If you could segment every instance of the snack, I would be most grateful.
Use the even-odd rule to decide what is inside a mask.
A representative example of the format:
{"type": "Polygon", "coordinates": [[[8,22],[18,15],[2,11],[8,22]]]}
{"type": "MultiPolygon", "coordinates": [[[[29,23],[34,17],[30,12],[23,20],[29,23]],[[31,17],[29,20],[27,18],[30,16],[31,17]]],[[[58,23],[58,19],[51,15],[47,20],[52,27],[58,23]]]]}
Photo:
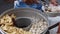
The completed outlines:
{"type": "Polygon", "coordinates": [[[46,29],[48,25],[47,26],[47,22],[46,22],[42,19],[37,23],[33,23],[32,28],[31,26],[30,32],[32,32],[32,34],[40,34],[46,29]]]}
{"type": "Polygon", "coordinates": [[[7,14],[1,18],[0,23],[0,27],[8,34],[31,34],[31,32],[23,30],[22,28],[18,28],[13,25],[12,17],[13,18],[15,19],[17,17],[13,14],[10,15],[10,16],[7,14]]]}
{"type": "Polygon", "coordinates": [[[19,28],[14,26],[12,18],[16,19],[15,18],[17,17],[13,14],[9,15],[7,14],[1,18],[0,21],[0,27],[8,34],[41,34],[45,29],[46,27],[47,29],[47,22],[46,22],[42,19],[37,23],[33,23],[32,26],[29,31],[26,31],[21,28],[19,28]]]}

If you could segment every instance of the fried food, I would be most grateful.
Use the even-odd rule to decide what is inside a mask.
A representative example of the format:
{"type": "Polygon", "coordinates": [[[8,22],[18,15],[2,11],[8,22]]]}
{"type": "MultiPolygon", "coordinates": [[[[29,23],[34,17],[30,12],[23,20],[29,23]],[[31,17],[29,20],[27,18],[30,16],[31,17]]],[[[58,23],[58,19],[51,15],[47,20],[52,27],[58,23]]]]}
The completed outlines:
{"type": "Polygon", "coordinates": [[[31,32],[23,30],[22,28],[18,28],[13,25],[12,17],[13,18],[15,19],[17,17],[13,14],[9,16],[7,13],[6,15],[1,18],[0,21],[0,27],[8,34],[31,34],[31,32]]]}

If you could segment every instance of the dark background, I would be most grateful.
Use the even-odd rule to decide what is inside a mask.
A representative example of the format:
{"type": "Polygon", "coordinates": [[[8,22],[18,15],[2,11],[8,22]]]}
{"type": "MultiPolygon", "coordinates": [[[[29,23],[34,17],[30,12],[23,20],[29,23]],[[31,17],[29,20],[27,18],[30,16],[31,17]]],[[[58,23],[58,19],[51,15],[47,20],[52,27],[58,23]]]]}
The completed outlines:
{"type": "Polygon", "coordinates": [[[4,0],[0,0],[0,14],[6,10],[10,9],[11,7],[12,9],[14,4],[13,3],[15,2],[11,3],[5,2],[4,0]]]}

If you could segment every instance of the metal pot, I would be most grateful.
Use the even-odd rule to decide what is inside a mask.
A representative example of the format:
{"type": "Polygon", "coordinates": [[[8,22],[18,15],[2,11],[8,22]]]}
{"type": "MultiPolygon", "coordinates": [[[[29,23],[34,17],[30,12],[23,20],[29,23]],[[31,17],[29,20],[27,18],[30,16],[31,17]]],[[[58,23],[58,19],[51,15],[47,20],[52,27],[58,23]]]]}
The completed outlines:
{"type": "MultiPolygon", "coordinates": [[[[47,18],[47,15],[44,13],[43,13],[39,10],[31,8],[21,8],[17,9],[10,9],[4,12],[0,15],[0,18],[3,18],[1,17],[7,14],[11,14],[12,13],[16,15],[16,20],[20,18],[26,18],[31,20],[31,22],[29,26],[25,28],[22,29],[29,30],[32,24],[33,23],[37,22],[36,23],[39,21],[41,20],[39,19],[44,19],[49,25],[49,22],[47,18]]],[[[48,26],[42,33],[43,34],[48,30],[48,26]]]]}

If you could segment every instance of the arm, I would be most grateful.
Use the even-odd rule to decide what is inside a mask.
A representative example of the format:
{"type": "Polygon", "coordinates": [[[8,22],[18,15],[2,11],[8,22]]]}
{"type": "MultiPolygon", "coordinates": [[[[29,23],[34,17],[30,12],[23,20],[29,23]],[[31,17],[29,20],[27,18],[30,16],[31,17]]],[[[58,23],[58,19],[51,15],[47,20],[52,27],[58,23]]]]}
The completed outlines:
{"type": "Polygon", "coordinates": [[[59,22],[57,34],[60,34],[60,24],[59,22]]]}

